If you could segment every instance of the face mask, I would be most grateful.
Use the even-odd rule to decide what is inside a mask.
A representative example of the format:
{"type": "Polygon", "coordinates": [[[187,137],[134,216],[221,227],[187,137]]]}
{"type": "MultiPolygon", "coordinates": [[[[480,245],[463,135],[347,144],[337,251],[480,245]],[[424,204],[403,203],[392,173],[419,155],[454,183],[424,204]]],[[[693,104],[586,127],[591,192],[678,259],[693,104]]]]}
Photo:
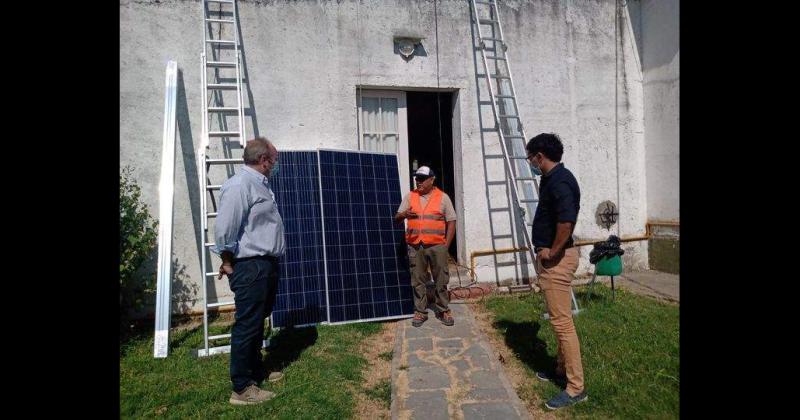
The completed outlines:
{"type": "Polygon", "coordinates": [[[276,162],[271,169],[269,176],[270,178],[273,177],[277,176],[279,172],[279,162],[276,162]]]}
{"type": "Polygon", "coordinates": [[[534,165],[533,163],[529,162],[530,167],[533,174],[537,176],[541,176],[543,173],[539,167],[534,165]]]}

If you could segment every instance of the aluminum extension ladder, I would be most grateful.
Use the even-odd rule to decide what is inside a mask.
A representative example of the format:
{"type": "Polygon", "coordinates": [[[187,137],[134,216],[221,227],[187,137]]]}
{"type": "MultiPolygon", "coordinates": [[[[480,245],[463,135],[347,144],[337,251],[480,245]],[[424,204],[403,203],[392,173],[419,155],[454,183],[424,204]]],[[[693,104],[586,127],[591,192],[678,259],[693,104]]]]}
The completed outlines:
{"type": "Polygon", "coordinates": [[[231,338],[230,334],[208,335],[208,309],[235,305],[233,301],[208,302],[208,283],[216,281],[218,269],[212,265],[210,249],[214,244],[213,233],[209,233],[209,220],[217,215],[217,197],[213,194],[218,193],[226,178],[214,183],[210,182],[212,167],[227,166],[228,177],[233,174],[234,165],[243,163],[241,157],[235,159],[229,151],[233,140],[243,147],[246,141],[242,89],[241,53],[238,17],[238,8],[234,0],[202,0],[203,32],[203,51],[201,55],[202,109],[202,124],[201,145],[198,151],[198,168],[201,217],[201,262],[203,305],[203,348],[196,350],[199,357],[230,352],[230,345],[211,347],[210,343],[231,338]],[[224,156],[211,157],[215,152],[210,149],[210,138],[220,139],[224,156]],[[227,116],[235,115],[237,123],[235,128],[230,128],[227,116]],[[224,91],[235,92],[235,101],[224,95],[224,91]],[[209,197],[213,203],[209,210],[209,197]]]}
{"type": "MultiPolygon", "coordinates": [[[[535,262],[535,254],[529,230],[532,224],[538,198],[538,180],[531,170],[527,161],[526,142],[527,138],[519,114],[511,70],[507,53],[508,47],[504,40],[498,7],[495,0],[484,1],[470,0],[472,24],[476,26],[477,44],[481,54],[484,74],[480,75],[486,80],[496,129],[499,137],[506,168],[510,176],[513,199],[516,203],[517,214],[515,218],[521,226],[531,260],[535,262]],[[493,51],[491,55],[487,55],[487,50],[493,51]],[[494,65],[489,65],[490,60],[494,65]]],[[[574,293],[571,291],[573,306],[573,314],[580,312],[574,293]]],[[[545,313],[544,318],[549,318],[545,313]]]]}

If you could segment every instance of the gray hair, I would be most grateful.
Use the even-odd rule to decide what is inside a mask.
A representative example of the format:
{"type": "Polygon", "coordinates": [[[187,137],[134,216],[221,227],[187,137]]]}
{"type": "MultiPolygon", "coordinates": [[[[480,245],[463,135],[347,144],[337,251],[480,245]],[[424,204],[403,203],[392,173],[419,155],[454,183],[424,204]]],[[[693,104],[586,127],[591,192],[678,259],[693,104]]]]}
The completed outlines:
{"type": "Polygon", "coordinates": [[[243,155],[244,163],[250,165],[258,164],[262,156],[271,156],[274,152],[276,155],[277,150],[273,144],[267,139],[263,137],[258,137],[251,140],[247,141],[243,155]]]}

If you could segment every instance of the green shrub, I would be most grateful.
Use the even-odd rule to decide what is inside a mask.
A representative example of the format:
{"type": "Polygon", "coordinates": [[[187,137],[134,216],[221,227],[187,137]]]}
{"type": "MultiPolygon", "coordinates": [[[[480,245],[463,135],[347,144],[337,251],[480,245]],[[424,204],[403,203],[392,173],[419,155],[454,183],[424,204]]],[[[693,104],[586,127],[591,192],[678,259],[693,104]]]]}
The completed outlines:
{"type": "Polygon", "coordinates": [[[155,273],[139,273],[140,268],[157,246],[157,222],[151,217],[145,204],[141,199],[141,189],[132,176],[133,170],[130,166],[125,166],[120,172],[120,260],[119,264],[120,278],[120,316],[121,328],[127,325],[130,316],[133,311],[141,309],[148,294],[152,294],[155,281],[155,273]]]}

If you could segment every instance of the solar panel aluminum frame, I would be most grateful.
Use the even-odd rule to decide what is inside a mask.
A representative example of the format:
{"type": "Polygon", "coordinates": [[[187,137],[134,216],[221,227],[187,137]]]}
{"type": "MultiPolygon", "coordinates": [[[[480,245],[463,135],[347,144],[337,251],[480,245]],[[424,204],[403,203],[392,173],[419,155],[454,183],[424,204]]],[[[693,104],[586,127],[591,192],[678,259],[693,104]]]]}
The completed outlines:
{"type": "Polygon", "coordinates": [[[398,173],[398,179],[400,178],[399,165],[399,161],[397,155],[393,153],[374,152],[359,150],[336,149],[320,148],[317,151],[318,157],[317,161],[320,186],[320,198],[323,238],[323,253],[325,260],[325,280],[328,317],[328,321],[323,323],[325,325],[340,325],[363,322],[387,321],[388,320],[405,319],[413,317],[413,313],[409,314],[394,315],[385,317],[368,318],[333,322],[330,321],[330,293],[328,279],[328,269],[327,246],[324,233],[326,232],[325,226],[324,205],[324,201],[322,183],[322,165],[321,152],[351,153],[392,156],[397,163],[398,173]]]}

